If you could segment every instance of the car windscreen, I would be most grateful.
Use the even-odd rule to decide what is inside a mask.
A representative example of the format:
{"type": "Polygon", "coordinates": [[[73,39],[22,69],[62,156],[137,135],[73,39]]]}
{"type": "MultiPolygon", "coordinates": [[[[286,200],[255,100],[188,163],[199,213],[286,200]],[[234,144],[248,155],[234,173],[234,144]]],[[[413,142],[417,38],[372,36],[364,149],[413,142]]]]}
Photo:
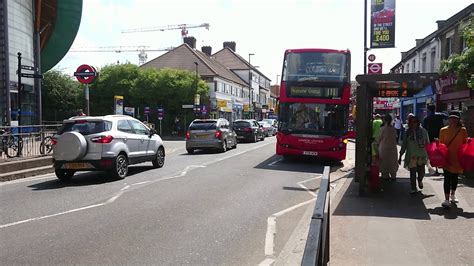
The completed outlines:
{"type": "Polygon", "coordinates": [[[83,135],[87,135],[99,133],[107,131],[110,131],[112,127],[112,122],[108,121],[95,121],[79,120],[81,121],[76,121],[68,122],[64,123],[63,127],[60,129],[59,134],[62,134],[66,132],[70,132],[74,131],[82,134],[83,135]]]}
{"type": "Polygon", "coordinates": [[[217,125],[217,121],[195,121],[189,126],[189,130],[215,130],[217,125]]]}
{"type": "Polygon", "coordinates": [[[249,122],[245,121],[237,121],[233,123],[233,126],[236,127],[249,127],[251,126],[249,122]]]}

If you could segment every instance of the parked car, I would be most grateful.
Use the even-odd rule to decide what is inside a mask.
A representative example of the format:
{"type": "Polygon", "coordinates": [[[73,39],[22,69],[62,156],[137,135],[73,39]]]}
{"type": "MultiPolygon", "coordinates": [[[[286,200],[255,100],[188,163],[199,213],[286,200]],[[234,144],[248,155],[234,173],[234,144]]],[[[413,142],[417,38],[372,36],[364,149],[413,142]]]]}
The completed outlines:
{"type": "Polygon", "coordinates": [[[274,127],[277,128],[278,126],[278,121],[275,119],[264,119],[262,120],[268,123],[274,127]]]}
{"type": "Polygon", "coordinates": [[[189,154],[193,154],[196,149],[216,149],[224,153],[229,148],[237,148],[237,141],[236,134],[231,127],[229,121],[221,118],[219,119],[195,119],[190,125],[186,134],[186,149],[189,154]]]}
{"type": "Polygon", "coordinates": [[[250,119],[248,120],[238,120],[234,121],[233,126],[234,129],[237,135],[237,140],[239,141],[243,141],[248,140],[246,141],[258,142],[256,141],[261,140],[263,141],[265,137],[265,135],[263,127],[258,124],[256,120],[250,119]]]}
{"type": "Polygon", "coordinates": [[[63,121],[62,127],[59,131],[53,138],[53,161],[56,176],[61,180],[65,181],[71,179],[76,171],[104,170],[109,172],[119,179],[127,177],[129,165],[151,161],[154,167],[159,168],[163,167],[165,160],[165,151],[161,137],[157,135],[155,130],[149,128],[140,121],[129,116],[119,115],[108,115],[106,116],[77,116],[63,121]]]}
{"type": "Polygon", "coordinates": [[[267,137],[273,136],[276,135],[276,128],[272,126],[272,125],[265,121],[260,121],[257,123],[262,126],[267,137]]]}

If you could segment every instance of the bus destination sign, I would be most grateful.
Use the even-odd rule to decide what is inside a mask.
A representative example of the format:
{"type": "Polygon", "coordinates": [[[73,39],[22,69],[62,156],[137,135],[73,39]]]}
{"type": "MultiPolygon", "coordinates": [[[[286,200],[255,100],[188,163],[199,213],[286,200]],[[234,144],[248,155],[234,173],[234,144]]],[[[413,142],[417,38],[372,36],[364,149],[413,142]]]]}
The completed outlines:
{"type": "Polygon", "coordinates": [[[287,94],[288,97],[297,97],[308,98],[312,97],[317,98],[341,98],[341,94],[342,90],[338,88],[328,87],[290,87],[287,94]]]}
{"type": "Polygon", "coordinates": [[[407,89],[397,88],[384,88],[378,90],[378,97],[409,97],[407,89]]]}

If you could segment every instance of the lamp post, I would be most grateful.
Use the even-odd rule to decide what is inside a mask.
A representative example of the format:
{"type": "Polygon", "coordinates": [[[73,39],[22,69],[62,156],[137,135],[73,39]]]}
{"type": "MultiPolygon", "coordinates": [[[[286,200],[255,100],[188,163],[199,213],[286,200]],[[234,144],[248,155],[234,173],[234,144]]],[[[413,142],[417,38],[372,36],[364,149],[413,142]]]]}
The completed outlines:
{"type": "Polygon", "coordinates": [[[256,55],[252,53],[249,53],[249,85],[249,118],[252,118],[251,112],[252,100],[252,87],[251,64],[251,56],[256,55]]]}
{"type": "Polygon", "coordinates": [[[195,82],[195,94],[194,105],[195,115],[199,116],[199,111],[198,113],[199,108],[200,100],[198,92],[198,65],[200,65],[196,62],[194,62],[195,66],[195,75],[196,73],[195,82]]]}

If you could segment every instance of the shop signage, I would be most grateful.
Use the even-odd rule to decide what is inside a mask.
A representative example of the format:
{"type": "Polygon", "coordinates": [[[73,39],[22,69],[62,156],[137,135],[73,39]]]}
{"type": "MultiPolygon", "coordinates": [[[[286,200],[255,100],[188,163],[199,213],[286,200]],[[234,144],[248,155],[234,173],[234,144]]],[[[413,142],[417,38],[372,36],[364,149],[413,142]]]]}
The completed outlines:
{"type": "Polygon", "coordinates": [[[444,76],[435,81],[436,94],[443,94],[454,91],[457,80],[457,79],[456,75],[452,74],[446,76],[444,76]]]}

